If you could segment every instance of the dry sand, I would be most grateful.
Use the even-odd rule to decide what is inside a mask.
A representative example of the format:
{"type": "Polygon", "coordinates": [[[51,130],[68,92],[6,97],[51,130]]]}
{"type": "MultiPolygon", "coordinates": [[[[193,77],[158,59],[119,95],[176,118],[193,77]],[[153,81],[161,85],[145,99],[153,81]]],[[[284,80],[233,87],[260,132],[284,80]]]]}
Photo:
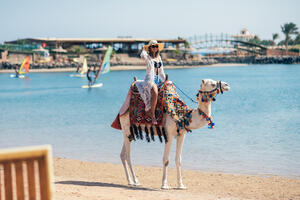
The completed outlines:
{"type": "Polygon", "coordinates": [[[55,200],[99,200],[103,199],[108,200],[123,200],[127,199],[134,200],[197,200],[213,200],[217,199],[228,200],[235,200],[248,199],[259,200],[263,199],[268,200],[300,200],[300,180],[274,176],[258,176],[240,175],[220,173],[213,173],[189,170],[183,170],[183,180],[188,189],[186,190],[176,190],[176,169],[169,168],[168,175],[169,186],[174,189],[166,190],[161,190],[162,168],[135,166],[136,173],[142,186],[138,187],[134,187],[128,186],[122,165],[115,164],[86,162],[61,158],[54,158],[55,182],[55,200]]]}
{"type": "MultiPolygon", "coordinates": [[[[247,64],[239,64],[231,63],[229,64],[225,63],[223,64],[204,65],[196,66],[164,66],[165,69],[174,69],[191,68],[210,67],[224,67],[243,66],[247,66],[247,64]]],[[[75,74],[76,68],[54,68],[52,69],[30,69],[30,73],[35,72],[74,72],[75,74]]],[[[111,71],[134,70],[145,70],[146,68],[146,66],[125,66],[121,65],[119,66],[115,66],[111,67],[111,71]]],[[[15,70],[13,69],[9,69],[11,70],[0,70],[0,73],[15,73],[15,70]]]]}

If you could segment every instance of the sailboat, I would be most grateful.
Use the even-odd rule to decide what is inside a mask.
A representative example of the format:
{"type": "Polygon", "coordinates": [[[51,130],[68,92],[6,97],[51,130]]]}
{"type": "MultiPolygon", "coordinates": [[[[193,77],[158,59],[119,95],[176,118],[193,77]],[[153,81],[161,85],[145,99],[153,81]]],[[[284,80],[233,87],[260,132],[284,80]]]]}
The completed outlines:
{"type": "Polygon", "coordinates": [[[23,75],[29,73],[30,63],[30,57],[28,56],[26,56],[19,69],[17,73],[15,74],[11,74],[10,77],[15,78],[25,78],[25,75],[23,75]]]}
{"type": "Polygon", "coordinates": [[[88,70],[87,62],[86,58],[84,58],[82,67],[81,68],[80,73],[76,74],[72,74],[69,76],[74,77],[86,77],[86,74],[88,70]]]}
{"type": "Polygon", "coordinates": [[[113,49],[112,46],[109,46],[107,50],[103,59],[102,60],[100,66],[99,64],[99,69],[98,69],[92,85],[91,86],[87,85],[83,85],[82,88],[89,88],[102,87],[103,85],[103,83],[96,83],[98,78],[101,75],[99,74],[104,74],[110,72],[110,59],[112,52],[113,49]]]}

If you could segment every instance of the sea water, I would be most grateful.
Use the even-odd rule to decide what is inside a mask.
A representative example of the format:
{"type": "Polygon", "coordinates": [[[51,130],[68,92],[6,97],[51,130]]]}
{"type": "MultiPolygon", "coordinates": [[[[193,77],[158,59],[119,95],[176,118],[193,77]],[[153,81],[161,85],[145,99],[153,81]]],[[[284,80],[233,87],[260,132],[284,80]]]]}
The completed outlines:
{"type": "MultiPolygon", "coordinates": [[[[215,128],[211,130],[206,126],[187,134],[183,147],[182,158],[182,169],[191,169],[246,174],[273,174],[300,178],[300,65],[251,65],[238,67],[204,67],[189,69],[181,69],[165,70],[169,75],[170,80],[174,81],[178,87],[194,99],[202,79],[208,78],[225,81],[230,85],[231,90],[217,96],[216,100],[212,105],[212,113],[215,124],[215,128]]],[[[146,71],[114,71],[100,76],[99,81],[105,85],[100,88],[84,89],[80,87],[87,84],[87,80],[83,78],[71,78],[69,73],[30,73],[27,79],[20,79],[10,78],[8,74],[0,74],[0,148],[15,147],[31,145],[49,144],[53,146],[54,156],[98,162],[121,163],[119,156],[122,147],[123,139],[121,131],[113,129],[110,126],[123,102],[134,76],[143,79],[146,71]]],[[[162,166],[162,160],[164,145],[156,138],[155,142],[148,143],[144,141],[132,142],[132,158],[135,165],[162,166]]],[[[178,91],[180,95],[190,107],[196,108],[197,104],[192,103],[188,98],[178,91]]],[[[174,167],[175,145],[175,139],[171,153],[171,167],[174,167]]]]}

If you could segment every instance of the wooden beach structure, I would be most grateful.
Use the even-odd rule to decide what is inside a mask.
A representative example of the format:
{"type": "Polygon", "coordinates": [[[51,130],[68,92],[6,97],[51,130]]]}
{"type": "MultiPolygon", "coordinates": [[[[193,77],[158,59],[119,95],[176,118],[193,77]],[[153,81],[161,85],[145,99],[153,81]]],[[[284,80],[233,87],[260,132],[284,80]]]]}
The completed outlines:
{"type": "Polygon", "coordinates": [[[61,47],[64,49],[69,49],[73,46],[81,46],[85,48],[91,49],[95,49],[111,45],[117,53],[133,53],[137,52],[141,49],[143,45],[147,44],[151,40],[156,40],[165,44],[165,47],[171,46],[177,49],[181,46],[185,46],[186,40],[184,39],[172,39],[150,38],[134,38],[128,37],[130,38],[27,38],[20,40],[6,41],[5,44],[19,44],[21,41],[29,45],[43,45],[48,47],[52,49],[61,47]]]}
{"type": "Polygon", "coordinates": [[[52,194],[53,190],[52,185],[52,151],[50,145],[44,145],[42,146],[37,146],[21,148],[0,150],[0,200],[9,200],[16,199],[21,200],[28,199],[33,200],[38,199],[45,200],[49,200],[53,199],[52,194]]]}
{"type": "Polygon", "coordinates": [[[1,56],[2,60],[14,63],[19,63],[26,56],[30,56],[34,62],[44,61],[43,55],[33,51],[35,49],[42,47],[48,50],[50,58],[58,62],[64,62],[72,57],[78,57],[81,55],[85,55],[91,58],[90,61],[99,62],[108,46],[112,46],[115,54],[120,55],[115,59],[121,58],[121,60],[129,60],[135,62],[135,57],[138,58],[142,47],[151,40],[156,40],[165,44],[165,48],[171,47],[178,50],[185,46],[187,42],[185,39],[178,38],[176,39],[148,38],[141,38],[122,37],[118,38],[27,38],[4,42],[4,44],[0,46],[0,53],[5,52],[9,56],[1,56]]]}

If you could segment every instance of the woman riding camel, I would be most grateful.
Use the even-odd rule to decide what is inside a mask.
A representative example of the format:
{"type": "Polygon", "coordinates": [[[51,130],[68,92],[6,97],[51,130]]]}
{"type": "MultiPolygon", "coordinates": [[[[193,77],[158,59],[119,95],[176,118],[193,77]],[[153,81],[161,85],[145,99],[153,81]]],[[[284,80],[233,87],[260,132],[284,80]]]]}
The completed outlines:
{"type": "Polygon", "coordinates": [[[153,124],[157,124],[157,121],[155,117],[155,110],[157,102],[158,92],[158,90],[157,85],[160,83],[165,81],[165,74],[163,69],[163,65],[159,52],[163,49],[164,45],[163,43],[159,43],[155,40],[151,40],[148,45],[145,45],[142,50],[141,57],[145,62],[147,64],[146,73],[144,80],[140,80],[136,81],[136,86],[145,104],[145,111],[149,111],[151,108],[152,122],[153,124]]]}

